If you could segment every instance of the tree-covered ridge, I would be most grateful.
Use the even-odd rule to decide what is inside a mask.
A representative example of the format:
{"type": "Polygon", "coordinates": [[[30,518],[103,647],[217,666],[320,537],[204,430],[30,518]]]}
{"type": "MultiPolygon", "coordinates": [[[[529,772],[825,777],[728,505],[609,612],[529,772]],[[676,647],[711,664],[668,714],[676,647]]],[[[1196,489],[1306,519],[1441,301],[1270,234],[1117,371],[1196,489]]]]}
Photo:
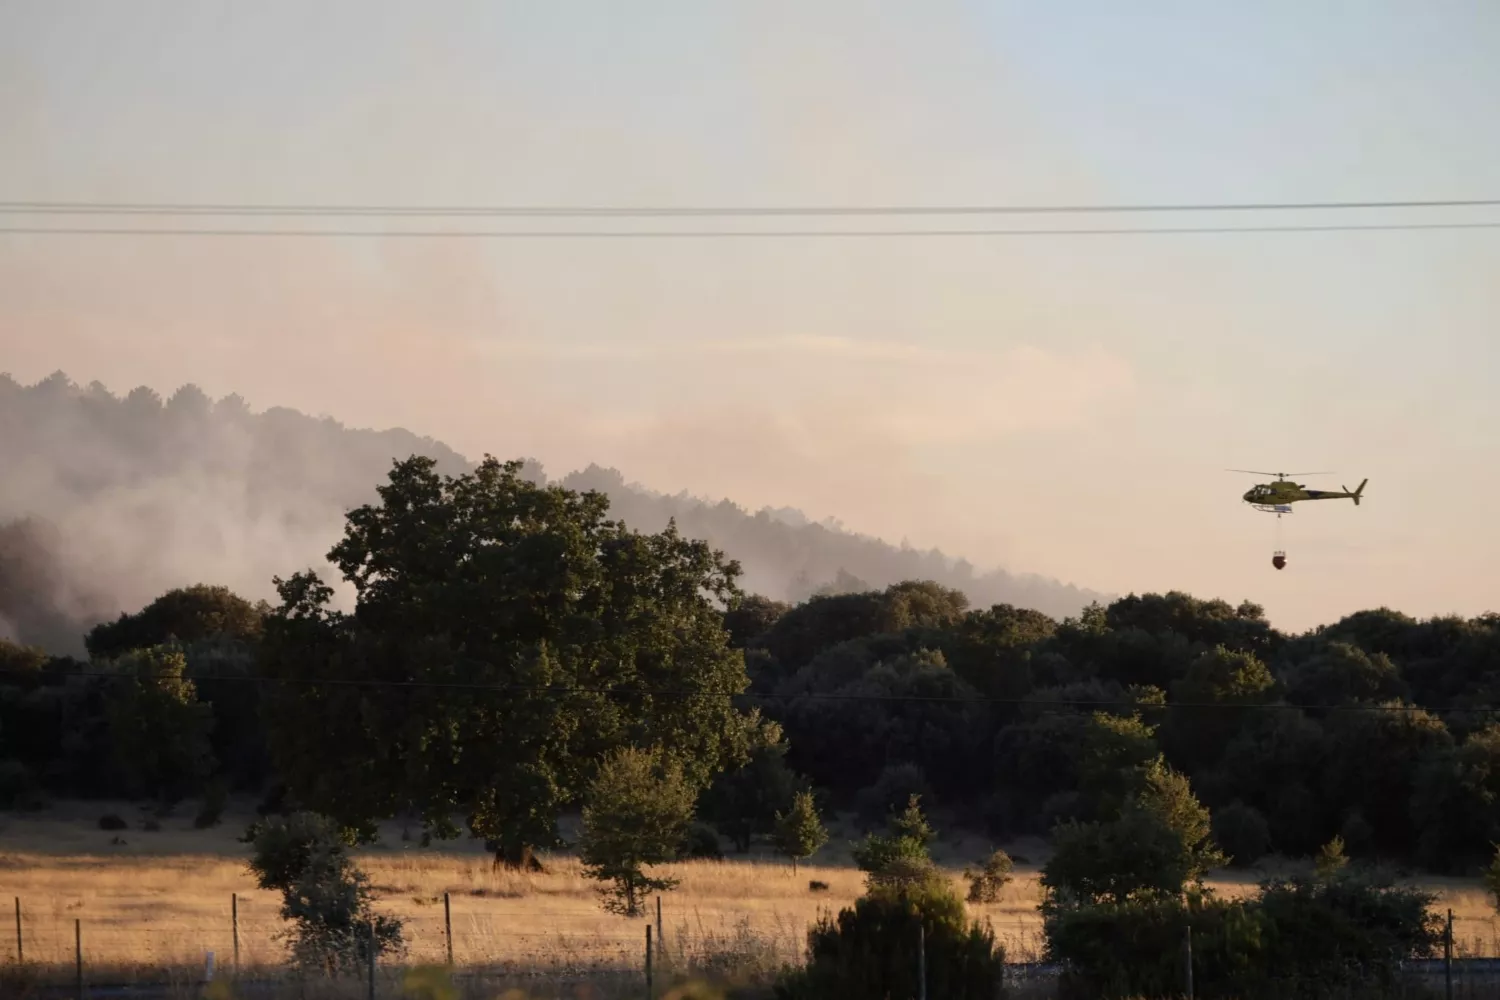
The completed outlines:
{"type": "MultiPolygon", "coordinates": [[[[401,430],[365,431],[279,407],[255,413],[238,395],[214,401],[192,384],[165,397],[143,386],[119,397],[97,382],[82,388],[60,373],[27,387],[0,373],[0,553],[0,636],[82,656],[77,637],[88,627],[185,583],[210,578],[250,597],[271,599],[270,579],[290,566],[319,564],[346,511],[371,501],[392,460],[418,455],[432,459],[443,475],[472,471],[477,465],[440,442],[401,430]]],[[[556,483],[578,491],[597,489],[609,498],[612,515],[638,531],[657,533],[673,518],[685,536],[703,539],[741,562],[746,587],[781,600],[801,600],[820,590],[857,590],[912,579],[931,579],[962,590],[979,606],[1003,601],[1061,617],[1105,596],[1037,577],[983,571],[938,552],[898,547],[786,509],[751,512],[732,503],[650,492],[613,470],[590,466],[556,483]]],[[[525,476],[545,486],[549,481],[539,463],[525,462],[525,476]]]]}

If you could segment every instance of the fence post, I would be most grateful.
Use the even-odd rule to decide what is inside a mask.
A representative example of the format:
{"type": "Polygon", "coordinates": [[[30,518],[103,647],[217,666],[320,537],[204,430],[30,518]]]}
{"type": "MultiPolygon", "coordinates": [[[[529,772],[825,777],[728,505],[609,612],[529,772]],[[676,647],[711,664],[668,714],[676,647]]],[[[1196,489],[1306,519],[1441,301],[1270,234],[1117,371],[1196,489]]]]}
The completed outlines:
{"type": "Polygon", "coordinates": [[[1452,1000],[1453,994],[1452,970],[1453,932],[1453,917],[1451,907],[1447,912],[1447,917],[1444,936],[1445,972],[1445,994],[1446,1000],[1452,1000]]]}
{"type": "Polygon", "coordinates": [[[663,931],[661,895],[656,895],[656,947],[664,961],[667,957],[667,951],[665,947],[665,939],[663,931]]]}
{"type": "Polygon", "coordinates": [[[84,984],[83,961],[81,946],[81,919],[75,918],[75,950],[76,972],[76,1000],[84,1000],[84,984]]]}
{"type": "Polygon", "coordinates": [[[645,966],[647,993],[647,1000],[654,1000],[653,968],[652,925],[647,920],[646,929],[646,941],[645,966]]]}
{"type": "Polygon", "coordinates": [[[233,951],[233,976],[237,979],[240,972],[240,945],[237,898],[237,893],[232,893],[231,900],[232,933],[233,951]]]}
{"type": "Polygon", "coordinates": [[[368,1000],[375,1000],[376,994],[376,941],[374,916],[368,919],[369,942],[367,963],[368,985],[368,1000]]]}
{"type": "Polygon", "coordinates": [[[17,960],[18,966],[24,964],[23,930],[21,906],[21,902],[18,896],[15,899],[15,913],[17,960]]]}
{"type": "Polygon", "coordinates": [[[1184,948],[1184,969],[1186,994],[1187,1000],[1193,1000],[1194,994],[1191,925],[1189,924],[1185,927],[1184,948]]]}
{"type": "Polygon", "coordinates": [[[445,890],[444,897],[445,930],[447,950],[447,961],[450,968],[454,967],[454,950],[451,920],[450,893],[445,890]]]}

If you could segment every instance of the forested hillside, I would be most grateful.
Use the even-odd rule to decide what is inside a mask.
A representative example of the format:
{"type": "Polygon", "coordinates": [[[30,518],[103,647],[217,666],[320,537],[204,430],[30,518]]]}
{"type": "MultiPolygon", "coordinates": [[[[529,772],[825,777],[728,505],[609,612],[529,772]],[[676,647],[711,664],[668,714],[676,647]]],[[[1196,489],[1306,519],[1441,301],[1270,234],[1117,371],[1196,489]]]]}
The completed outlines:
{"type": "Polygon", "coordinates": [[[617,523],[603,494],[535,484],[522,463],[485,462],[473,473],[445,479],[432,460],[414,456],[391,471],[375,503],[350,511],[326,575],[287,567],[275,602],[255,604],[219,586],[177,589],[87,634],[89,664],[12,644],[0,646],[0,759],[12,802],[46,794],[181,799],[211,784],[262,792],[275,786],[352,826],[407,811],[443,833],[462,814],[478,834],[518,851],[551,842],[557,812],[577,803],[591,770],[611,746],[667,747],[704,791],[699,814],[741,845],[764,833],[801,782],[875,823],[913,794],[992,834],[1049,833],[1060,823],[1106,821],[1143,776],[1165,767],[1212,811],[1216,836],[1240,864],[1272,851],[1305,856],[1338,835],[1355,856],[1388,856],[1451,872],[1483,862],[1500,836],[1500,615],[1420,621],[1387,609],[1367,610],[1302,636],[1277,632],[1257,606],[1173,594],[1129,596],[1061,620],[1003,603],[975,609],[964,593],[926,580],[788,604],[741,591],[735,563],[673,528],[643,535],[617,523]],[[359,594],[354,615],[333,607],[331,584],[341,581],[359,594]]]}
{"type": "MultiPolygon", "coordinates": [[[[0,634],[57,652],[82,653],[78,638],[88,626],[140,605],[167,589],[208,578],[254,598],[272,598],[271,577],[297,566],[327,566],[322,557],[340,532],[345,510],[374,499],[374,489],[396,461],[414,454],[433,458],[442,473],[457,474],[473,464],[440,442],[401,430],[363,431],[280,407],[256,413],[237,395],[214,401],[190,384],[167,397],[142,386],[120,398],[98,383],[81,388],[59,373],[29,387],[0,374],[0,634]]],[[[614,515],[641,531],[658,531],[673,517],[688,537],[703,538],[741,562],[746,587],[773,598],[796,601],[820,592],[879,588],[909,578],[929,579],[963,591],[977,606],[1003,602],[1064,616],[1106,596],[1046,579],[996,570],[985,572],[936,551],[908,549],[812,521],[794,509],[748,511],[730,502],[655,493],[631,483],[616,470],[593,467],[562,477],[562,485],[608,494],[614,515]]],[[[532,461],[526,475],[545,482],[543,467],[532,461]]]]}

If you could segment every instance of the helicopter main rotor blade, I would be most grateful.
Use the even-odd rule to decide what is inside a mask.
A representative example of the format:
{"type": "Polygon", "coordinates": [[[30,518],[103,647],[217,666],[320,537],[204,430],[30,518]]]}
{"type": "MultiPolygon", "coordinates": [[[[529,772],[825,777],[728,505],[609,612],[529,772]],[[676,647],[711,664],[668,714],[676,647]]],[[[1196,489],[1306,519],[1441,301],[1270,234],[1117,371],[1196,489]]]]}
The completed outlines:
{"type": "Polygon", "coordinates": [[[1329,475],[1334,473],[1326,471],[1285,473],[1281,472],[1270,472],[1257,470],[1229,469],[1225,471],[1240,473],[1258,475],[1279,476],[1277,477],[1316,475],[1329,475]]]}

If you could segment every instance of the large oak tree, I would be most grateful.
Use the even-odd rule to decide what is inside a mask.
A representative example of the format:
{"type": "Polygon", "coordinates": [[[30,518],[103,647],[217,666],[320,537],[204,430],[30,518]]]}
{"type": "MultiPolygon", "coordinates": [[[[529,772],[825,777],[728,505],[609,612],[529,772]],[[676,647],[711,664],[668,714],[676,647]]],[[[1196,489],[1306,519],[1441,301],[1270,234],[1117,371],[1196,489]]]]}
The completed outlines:
{"type": "Polygon", "coordinates": [[[639,534],[608,518],[606,496],[535,484],[523,476],[523,464],[486,458],[471,474],[439,477],[430,458],[415,457],[395,464],[378,502],[349,512],[344,537],[328,555],[358,595],[352,615],[331,609],[332,589],[310,571],[277,582],[282,602],[265,621],[264,670],[280,683],[269,715],[273,751],[293,798],[355,827],[404,812],[416,813],[431,836],[454,837],[458,816],[509,865],[530,864],[532,848],[558,844],[558,812],[579,800],[604,755],[624,746],[660,750],[680,763],[689,782],[702,789],[719,770],[743,763],[755,718],[732,704],[748,684],[741,651],[730,648],[722,608],[737,595],[738,566],[703,543],[682,538],[673,525],[658,534],[639,534]]]}

